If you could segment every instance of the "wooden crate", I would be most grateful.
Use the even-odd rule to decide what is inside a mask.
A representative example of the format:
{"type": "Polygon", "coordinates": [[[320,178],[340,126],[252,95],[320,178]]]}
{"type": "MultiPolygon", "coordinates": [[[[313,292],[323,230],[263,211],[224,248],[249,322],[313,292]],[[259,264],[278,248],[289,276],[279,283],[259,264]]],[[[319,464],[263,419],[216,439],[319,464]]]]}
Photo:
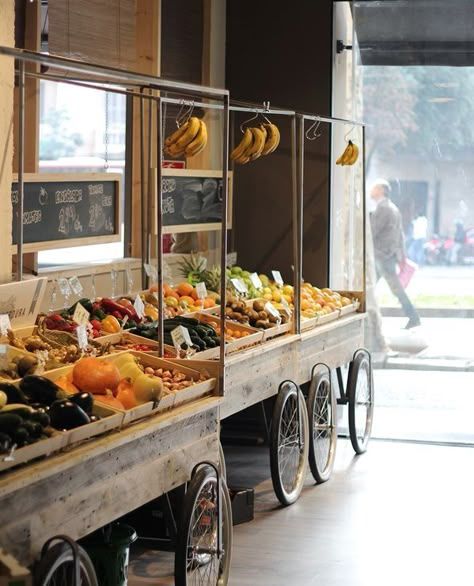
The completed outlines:
{"type": "Polygon", "coordinates": [[[0,455],[0,471],[4,471],[39,458],[47,456],[60,450],[64,447],[64,433],[54,430],[52,436],[46,439],[40,440],[33,444],[16,449],[13,453],[10,458],[8,454],[4,454],[0,455]]]}
{"type": "MultiPolygon", "coordinates": [[[[235,329],[241,332],[247,332],[249,335],[231,342],[227,342],[225,345],[226,353],[231,353],[263,342],[263,331],[244,325],[229,320],[229,324],[235,329]]],[[[215,324],[219,325],[219,317],[213,316],[199,312],[193,315],[193,317],[204,323],[207,323],[211,325],[215,324]]],[[[197,353],[198,356],[203,358],[207,352],[216,351],[216,358],[219,354],[219,348],[214,348],[214,349],[201,353],[197,353]]]]}

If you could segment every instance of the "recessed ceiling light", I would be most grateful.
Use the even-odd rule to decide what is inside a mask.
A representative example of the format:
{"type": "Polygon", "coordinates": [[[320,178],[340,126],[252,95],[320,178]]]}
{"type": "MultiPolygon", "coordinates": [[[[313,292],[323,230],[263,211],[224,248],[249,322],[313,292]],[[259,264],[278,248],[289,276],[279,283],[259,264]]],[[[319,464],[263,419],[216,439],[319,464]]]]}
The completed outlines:
{"type": "Polygon", "coordinates": [[[430,98],[426,101],[433,103],[444,103],[451,102],[455,100],[455,98],[449,97],[432,97],[434,98],[430,98]]]}

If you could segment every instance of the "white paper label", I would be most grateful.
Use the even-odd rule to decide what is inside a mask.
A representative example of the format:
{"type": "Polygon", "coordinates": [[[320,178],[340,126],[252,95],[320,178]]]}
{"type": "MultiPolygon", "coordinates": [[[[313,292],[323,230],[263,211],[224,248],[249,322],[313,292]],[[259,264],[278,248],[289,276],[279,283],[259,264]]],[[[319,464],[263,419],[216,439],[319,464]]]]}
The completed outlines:
{"type": "Polygon", "coordinates": [[[7,330],[11,329],[11,325],[10,318],[8,314],[0,314],[0,334],[3,335],[7,335],[7,330]]]}
{"type": "Polygon", "coordinates": [[[195,288],[196,288],[197,295],[199,299],[205,299],[207,296],[207,291],[206,286],[204,282],[199,282],[201,283],[197,283],[195,288]]]}
{"type": "Polygon", "coordinates": [[[226,266],[229,267],[230,267],[236,264],[237,262],[237,252],[230,252],[232,253],[227,253],[226,258],[226,266]]]}
{"type": "Polygon", "coordinates": [[[71,292],[71,288],[68,279],[64,278],[58,278],[57,281],[59,289],[62,295],[66,297],[70,296],[71,292]]]}
{"type": "Polygon", "coordinates": [[[69,279],[68,280],[70,287],[75,294],[80,296],[83,292],[83,287],[78,277],[74,276],[69,279]]]}
{"type": "Polygon", "coordinates": [[[90,313],[78,302],[76,305],[73,316],[73,321],[80,325],[87,325],[89,322],[90,313]]]}
{"type": "Polygon", "coordinates": [[[262,281],[256,272],[252,273],[251,273],[249,278],[250,278],[252,284],[255,289],[262,289],[263,287],[262,281]]]}
{"type": "Polygon", "coordinates": [[[157,268],[152,265],[145,263],[144,266],[145,271],[147,275],[153,282],[157,282],[158,278],[157,268]]]}
{"type": "Polygon", "coordinates": [[[179,353],[182,349],[182,344],[187,344],[190,348],[192,344],[188,330],[183,326],[179,326],[171,331],[171,336],[175,347],[177,351],[179,357],[179,353]]]}
{"type": "Polygon", "coordinates": [[[291,317],[292,313],[291,309],[286,299],[282,296],[281,299],[281,303],[283,306],[284,311],[286,312],[289,317],[291,317]]]}
{"type": "Polygon", "coordinates": [[[145,305],[139,294],[137,294],[137,295],[134,302],[134,308],[139,318],[142,319],[144,316],[145,305]]]}
{"type": "Polygon", "coordinates": [[[87,347],[88,343],[87,333],[87,329],[85,325],[80,325],[76,328],[76,332],[78,340],[78,345],[81,350],[83,350],[87,347]]]}
{"type": "Polygon", "coordinates": [[[1,344],[0,347],[0,369],[5,370],[9,369],[8,368],[8,354],[9,346],[5,344],[1,344]]]}
{"type": "Polygon", "coordinates": [[[231,280],[232,284],[237,292],[244,294],[248,292],[247,286],[243,280],[239,278],[232,278],[231,280]]]}
{"type": "Polygon", "coordinates": [[[267,312],[268,313],[275,317],[280,318],[280,314],[278,310],[273,306],[271,302],[268,301],[265,305],[264,308],[267,312]]]}
{"type": "Polygon", "coordinates": [[[122,330],[124,329],[127,322],[129,318],[128,314],[127,316],[126,314],[123,319],[121,324],[121,328],[122,330]]]}
{"type": "Polygon", "coordinates": [[[278,284],[277,285],[283,286],[284,282],[281,274],[280,271],[277,271],[273,270],[272,273],[274,281],[278,284]]]}

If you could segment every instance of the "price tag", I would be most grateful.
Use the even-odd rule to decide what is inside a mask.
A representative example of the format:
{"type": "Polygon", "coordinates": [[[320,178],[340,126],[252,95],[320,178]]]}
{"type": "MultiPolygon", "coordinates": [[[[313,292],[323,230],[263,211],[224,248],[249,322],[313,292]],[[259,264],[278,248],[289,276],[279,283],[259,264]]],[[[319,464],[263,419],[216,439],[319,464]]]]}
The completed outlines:
{"type": "Polygon", "coordinates": [[[9,369],[8,368],[8,352],[9,346],[5,344],[0,344],[0,369],[5,370],[9,369]]]}
{"type": "Polygon", "coordinates": [[[197,283],[195,287],[196,289],[197,295],[199,299],[205,299],[207,296],[207,291],[206,286],[204,282],[199,282],[201,283],[197,283]]]}
{"type": "Polygon", "coordinates": [[[75,294],[79,296],[83,293],[83,287],[79,280],[78,276],[74,276],[69,279],[68,280],[70,287],[75,294]]]}
{"type": "Polygon", "coordinates": [[[267,313],[271,314],[273,317],[280,318],[280,314],[278,310],[274,307],[272,303],[268,301],[269,302],[265,303],[264,309],[268,312],[267,313]]]}
{"type": "Polygon", "coordinates": [[[157,268],[152,265],[145,263],[144,266],[145,271],[147,275],[153,282],[157,282],[158,278],[157,268]]]}
{"type": "Polygon", "coordinates": [[[171,331],[171,335],[173,342],[174,346],[178,353],[178,358],[180,352],[182,349],[182,344],[187,344],[189,348],[193,345],[188,331],[184,326],[179,326],[171,331]]]}
{"type": "Polygon", "coordinates": [[[286,299],[282,296],[281,301],[281,303],[283,306],[284,311],[287,313],[288,317],[291,317],[292,313],[291,309],[286,299]]]}
{"type": "Polygon", "coordinates": [[[80,325],[82,325],[86,326],[89,322],[90,313],[78,302],[76,305],[73,316],[73,321],[80,325]]]}
{"type": "Polygon", "coordinates": [[[284,282],[282,277],[280,271],[277,271],[273,270],[272,273],[274,281],[278,284],[276,285],[283,286],[284,284],[284,282]]]}
{"type": "Polygon", "coordinates": [[[57,281],[59,289],[62,295],[66,297],[69,297],[71,293],[71,288],[68,279],[64,278],[58,278],[57,281]]]}
{"type": "Polygon", "coordinates": [[[121,327],[122,331],[124,329],[127,322],[129,318],[128,314],[127,316],[126,314],[122,320],[121,327]]]}
{"type": "Polygon", "coordinates": [[[232,253],[227,253],[226,258],[226,266],[229,267],[230,267],[236,264],[237,262],[237,253],[235,252],[230,252],[232,253]]]}
{"type": "Polygon", "coordinates": [[[11,324],[10,319],[8,314],[0,314],[0,334],[3,335],[7,335],[7,331],[11,328],[11,324]]]}
{"type": "Polygon", "coordinates": [[[238,278],[232,278],[231,280],[232,284],[237,292],[244,294],[248,293],[248,291],[247,287],[245,283],[242,279],[238,278]]]}
{"type": "Polygon", "coordinates": [[[262,289],[263,287],[262,281],[256,272],[252,273],[251,273],[249,278],[250,278],[252,284],[255,289],[262,289]]]}
{"type": "Polygon", "coordinates": [[[81,350],[83,350],[88,346],[87,329],[85,325],[80,325],[76,328],[76,332],[78,340],[78,345],[81,350]]]}
{"type": "Polygon", "coordinates": [[[139,318],[142,319],[144,316],[145,305],[139,294],[137,294],[137,295],[134,302],[134,308],[139,318]]]}

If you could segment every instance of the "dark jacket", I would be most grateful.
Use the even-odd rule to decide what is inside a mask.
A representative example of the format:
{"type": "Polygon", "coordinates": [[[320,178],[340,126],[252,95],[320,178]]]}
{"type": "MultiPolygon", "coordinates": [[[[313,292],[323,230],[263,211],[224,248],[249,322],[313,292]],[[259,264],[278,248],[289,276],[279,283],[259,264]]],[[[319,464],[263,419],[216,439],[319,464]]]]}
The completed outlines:
{"type": "Polygon", "coordinates": [[[400,262],[405,256],[405,249],[401,214],[399,210],[389,198],[384,198],[378,202],[375,210],[370,216],[372,233],[374,245],[374,252],[376,260],[384,260],[394,258],[400,262]]]}

